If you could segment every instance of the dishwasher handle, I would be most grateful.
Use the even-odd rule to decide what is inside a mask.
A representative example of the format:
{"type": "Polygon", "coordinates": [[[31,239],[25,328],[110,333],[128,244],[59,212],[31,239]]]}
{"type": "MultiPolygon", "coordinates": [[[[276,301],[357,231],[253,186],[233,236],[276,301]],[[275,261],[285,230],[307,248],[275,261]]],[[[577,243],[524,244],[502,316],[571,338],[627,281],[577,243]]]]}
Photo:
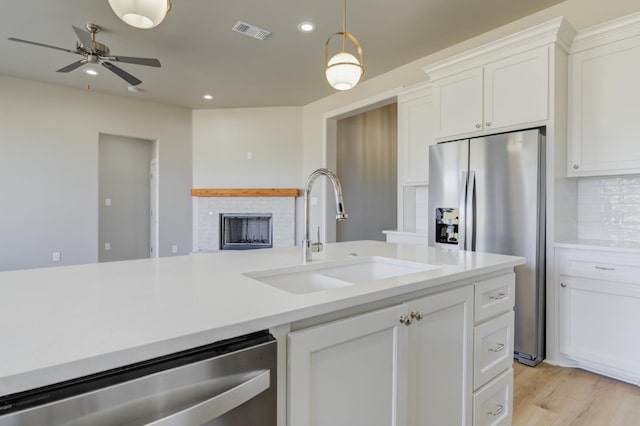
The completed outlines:
{"type": "Polygon", "coordinates": [[[187,424],[203,424],[216,418],[247,402],[266,390],[270,387],[270,370],[261,370],[258,375],[224,392],[190,407],[150,423],[147,425],[160,426],[179,426],[187,424]]]}

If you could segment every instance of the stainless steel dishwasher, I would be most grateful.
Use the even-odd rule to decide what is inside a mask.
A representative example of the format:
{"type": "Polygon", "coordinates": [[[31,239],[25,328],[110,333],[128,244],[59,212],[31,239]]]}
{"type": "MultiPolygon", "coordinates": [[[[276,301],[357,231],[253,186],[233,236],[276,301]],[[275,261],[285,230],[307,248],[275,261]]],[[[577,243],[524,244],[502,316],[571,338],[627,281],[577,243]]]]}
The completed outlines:
{"type": "Polygon", "coordinates": [[[272,426],[276,426],[276,341],[266,330],[174,354],[17,394],[0,397],[0,426],[68,425],[78,426],[149,425],[272,426]]]}

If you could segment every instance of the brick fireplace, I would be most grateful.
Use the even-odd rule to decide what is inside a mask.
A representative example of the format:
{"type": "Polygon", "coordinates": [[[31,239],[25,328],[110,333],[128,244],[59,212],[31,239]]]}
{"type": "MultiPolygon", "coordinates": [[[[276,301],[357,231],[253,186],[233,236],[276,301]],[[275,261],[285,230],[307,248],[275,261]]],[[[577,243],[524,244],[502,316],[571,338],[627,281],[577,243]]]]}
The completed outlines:
{"type": "MultiPolygon", "coordinates": [[[[193,189],[192,193],[194,205],[194,218],[193,251],[198,252],[208,252],[221,250],[221,215],[228,214],[240,217],[245,216],[271,216],[270,224],[272,235],[271,243],[273,247],[286,247],[295,245],[295,201],[299,193],[299,189],[193,189]]],[[[249,235],[249,240],[256,231],[252,230],[249,235]]]]}

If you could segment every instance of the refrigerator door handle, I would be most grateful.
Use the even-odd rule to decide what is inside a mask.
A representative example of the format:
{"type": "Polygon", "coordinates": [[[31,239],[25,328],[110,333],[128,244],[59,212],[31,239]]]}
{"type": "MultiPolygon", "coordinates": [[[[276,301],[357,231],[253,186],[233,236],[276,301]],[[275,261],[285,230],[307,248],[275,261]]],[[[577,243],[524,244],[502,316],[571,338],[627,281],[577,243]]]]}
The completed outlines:
{"type": "Polygon", "coordinates": [[[463,171],[462,173],[460,189],[460,193],[458,225],[458,239],[459,243],[458,247],[463,250],[466,250],[466,217],[467,219],[466,209],[468,180],[467,171],[463,171]]]}
{"type": "Polygon", "coordinates": [[[476,251],[476,234],[475,230],[476,216],[475,171],[470,171],[468,179],[467,206],[466,224],[465,225],[467,237],[466,242],[467,250],[476,251]]]}

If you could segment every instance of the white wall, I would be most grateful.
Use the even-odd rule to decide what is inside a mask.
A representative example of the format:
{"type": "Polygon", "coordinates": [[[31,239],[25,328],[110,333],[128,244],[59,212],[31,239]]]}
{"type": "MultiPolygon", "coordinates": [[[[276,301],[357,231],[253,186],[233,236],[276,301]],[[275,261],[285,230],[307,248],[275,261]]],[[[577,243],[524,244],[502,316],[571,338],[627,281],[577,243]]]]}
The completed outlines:
{"type": "Polygon", "coordinates": [[[159,184],[160,256],[169,255],[174,244],[179,246],[179,253],[188,253],[191,248],[191,121],[190,110],[36,82],[0,76],[0,196],[2,200],[0,212],[0,270],[97,262],[98,236],[98,142],[100,132],[159,141],[159,184]],[[62,252],[62,263],[52,263],[52,251],[62,252]]]}
{"type": "Polygon", "coordinates": [[[200,110],[193,111],[193,188],[301,188],[302,126],[302,107],[276,107],[269,108],[224,109],[200,110]],[[250,160],[247,153],[251,153],[250,160]]]}

